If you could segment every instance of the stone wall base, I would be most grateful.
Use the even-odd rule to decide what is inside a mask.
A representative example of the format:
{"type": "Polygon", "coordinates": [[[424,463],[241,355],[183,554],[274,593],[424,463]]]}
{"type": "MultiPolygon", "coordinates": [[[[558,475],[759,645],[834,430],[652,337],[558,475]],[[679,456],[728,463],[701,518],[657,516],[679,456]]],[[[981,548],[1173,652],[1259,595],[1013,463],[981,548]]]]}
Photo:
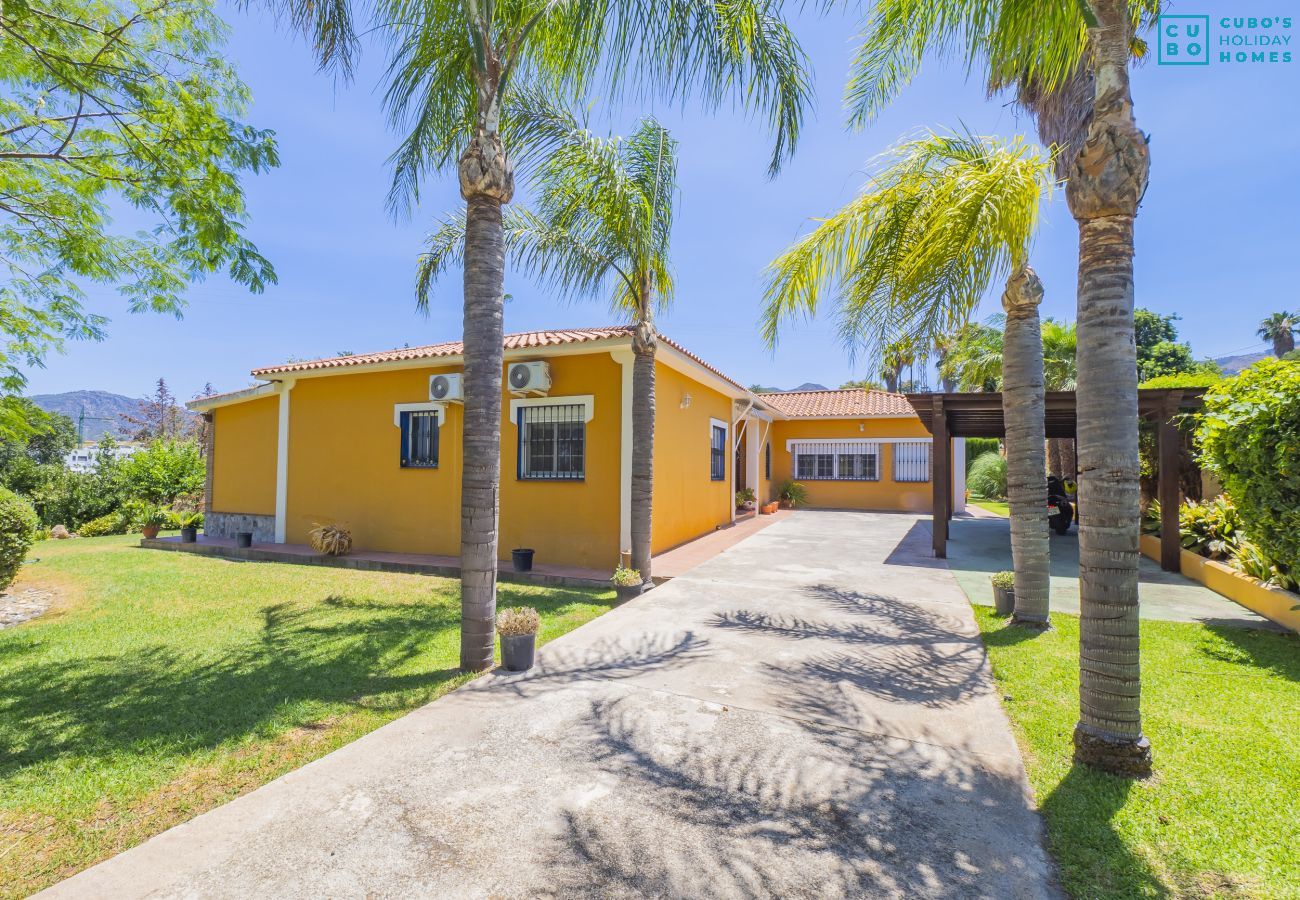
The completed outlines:
{"type": "Polygon", "coordinates": [[[204,534],[211,537],[234,539],[239,532],[252,532],[254,543],[272,543],[275,537],[275,515],[263,515],[221,512],[206,513],[204,525],[204,534]]]}

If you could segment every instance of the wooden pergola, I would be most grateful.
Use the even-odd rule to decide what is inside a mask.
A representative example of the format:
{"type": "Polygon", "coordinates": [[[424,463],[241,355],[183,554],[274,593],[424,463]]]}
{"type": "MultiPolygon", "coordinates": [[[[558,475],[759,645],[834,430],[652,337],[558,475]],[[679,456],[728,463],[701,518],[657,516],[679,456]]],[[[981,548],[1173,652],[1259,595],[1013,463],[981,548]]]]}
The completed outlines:
{"type": "MultiPolygon", "coordinates": [[[[953,438],[1005,438],[1001,393],[984,393],[911,393],[906,395],[909,403],[933,437],[932,470],[933,506],[933,544],[936,557],[945,558],[952,508],[953,458],[951,442],[953,438]]],[[[1161,567],[1167,571],[1179,571],[1180,545],[1178,510],[1181,502],[1179,470],[1182,439],[1175,420],[1180,414],[1201,409],[1204,388],[1139,390],[1138,408],[1140,419],[1158,423],[1158,496],[1161,512],[1161,567]]],[[[1045,432],[1047,438],[1075,438],[1077,429],[1075,392],[1047,392],[1045,396],[1045,432]]]]}

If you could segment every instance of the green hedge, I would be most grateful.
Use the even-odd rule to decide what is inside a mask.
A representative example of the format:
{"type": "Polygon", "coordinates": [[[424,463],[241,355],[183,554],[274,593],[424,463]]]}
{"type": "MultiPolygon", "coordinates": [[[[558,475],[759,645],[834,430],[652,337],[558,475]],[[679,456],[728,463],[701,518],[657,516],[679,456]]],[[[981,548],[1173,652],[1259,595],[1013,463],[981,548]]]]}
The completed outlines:
{"type": "Polygon", "coordinates": [[[1226,493],[1232,497],[1249,536],[1267,556],[1292,573],[1300,570],[1300,363],[1266,359],[1208,389],[1197,434],[1203,453],[1203,464],[1218,477],[1226,493]]]}

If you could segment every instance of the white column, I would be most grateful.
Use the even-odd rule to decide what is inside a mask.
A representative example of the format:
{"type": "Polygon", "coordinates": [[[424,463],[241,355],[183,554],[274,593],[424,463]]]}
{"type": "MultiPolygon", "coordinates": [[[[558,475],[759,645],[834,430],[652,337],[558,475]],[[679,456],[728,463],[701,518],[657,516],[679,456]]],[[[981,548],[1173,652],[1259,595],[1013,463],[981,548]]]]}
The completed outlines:
{"type": "Polygon", "coordinates": [[[287,505],[287,486],[289,454],[290,393],[295,383],[293,379],[288,379],[280,383],[277,452],[275,515],[275,543],[286,543],[287,505]]]}
{"type": "Polygon", "coordinates": [[[749,417],[746,429],[746,485],[755,491],[756,502],[760,503],[764,500],[759,491],[760,481],[760,457],[763,439],[761,434],[762,422],[756,417],[749,417]]]}
{"type": "Polygon", "coordinates": [[[631,551],[631,496],[633,413],[633,385],[634,355],[629,347],[611,350],[611,356],[621,367],[621,399],[620,460],[620,551],[631,551]]]}
{"type": "Polygon", "coordinates": [[[952,485],[953,489],[952,508],[954,512],[964,512],[966,507],[965,495],[966,489],[965,438],[953,438],[952,443],[952,458],[953,474],[952,485]]]}

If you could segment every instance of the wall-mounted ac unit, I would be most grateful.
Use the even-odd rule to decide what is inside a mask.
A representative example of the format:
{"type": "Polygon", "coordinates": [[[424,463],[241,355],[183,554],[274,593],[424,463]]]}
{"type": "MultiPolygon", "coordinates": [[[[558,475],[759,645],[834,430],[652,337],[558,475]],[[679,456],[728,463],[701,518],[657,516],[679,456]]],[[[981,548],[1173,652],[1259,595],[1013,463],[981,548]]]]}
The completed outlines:
{"type": "Polygon", "coordinates": [[[430,376],[429,383],[429,397],[432,402],[463,402],[464,397],[463,386],[463,374],[442,374],[430,376]]]}
{"type": "Polygon", "coordinates": [[[551,381],[548,362],[543,361],[532,361],[510,364],[508,371],[509,390],[515,394],[530,394],[545,395],[551,387],[551,381]]]}

